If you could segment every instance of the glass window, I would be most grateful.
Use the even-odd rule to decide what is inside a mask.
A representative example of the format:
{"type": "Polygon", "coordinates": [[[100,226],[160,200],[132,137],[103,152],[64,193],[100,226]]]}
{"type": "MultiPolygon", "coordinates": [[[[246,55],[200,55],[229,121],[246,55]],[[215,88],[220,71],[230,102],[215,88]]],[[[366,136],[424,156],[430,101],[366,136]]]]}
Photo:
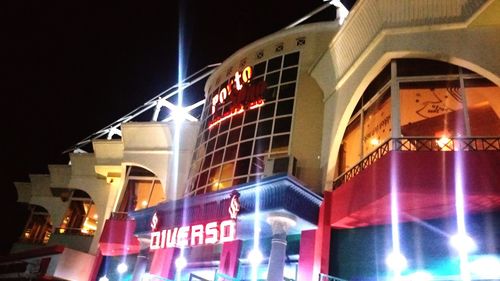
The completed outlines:
{"type": "Polygon", "coordinates": [[[260,110],[260,114],[259,118],[260,120],[272,117],[274,116],[275,107],[275,103],[267,103],[261,107],[260,110]]]}
{"type": "Polygon", "coordinates": [[[204,170],[210,167],[211,163],[212,157],[213,154],[211,154],[207,155],[204,159],[203,166],[202,165],[202,170],[204,170]]]}
{"type": "Polygon", "coordinates": [[[267,62],[262,62],[258,64],[256,64],[253,68],[253,76],[255,77],[263,75],[265,71],[266,63],[267,62]]]}
{"type": "Polygon", "coordinates": [[[239,115],[235,115],[230,119],[232,119],[231,122],[231,128],[234,128],[241,125],[243,120],[243,114],[237,114],[239,115]]]}
{"type": "Polygon", "coordinates": [[[294,100],[287,100],[285,101],[280,101],[277,106],[276,115],[277,116],[283,115],[292,114],[293,110],[294,100]]]}
{"type": "Polygon", "coordinates": [[[125,191],[118,211],[125,212],[134,211],[154,206],[161,202],[165,201],[166,197],[164,193],[163,188],[159,179],[154,174],[147,170],[136,166],[127,167],[127,174],[126,183],[125,191]]]}
{"type": "Polygon", "coordinates": [[[295,94],[295,83],[290,83],[292,84],[281,85],[280,88],[279,93],[279,97],[280,99],[293,97],[295,94]]]}
{"type": "Polygon", "coordinates": [[[52,233],[52,225],[50,221],[50,215],[43,207],[33,206],[29,206],[30,215],[27,222],[22,235],[20,238],[20,241],[29,243],[40,244],[47,244],[50,237],[52,233]]]}
{"type": "Polygon", "coordinates": [[[85,198],[79,198],[71,197],[70,203],[62,222],[61,223],[58,232],[62,234],[64,233],[73,234],[93,235],[97,228],[97,220],[98,218],[96,213],[95,206],[91,199],[85,198]]]}
{"type": "Polygon", "coordinates": [[[345,133],[340,149],[339,156],[339,160],[340,174],[347,170],[354,166],[361,158],[361,119],[359,114],[358,117],[351,122],[348,126],[345,133]]]}
{"type": "Polygon", "coordinates": [[[235,176],[246,175],[248,174],[250,159],[245,159],[237,161],[235,169],[235,176]]]}
{"type": "Polygon", "coordinates": [[[420,59],[399,59],[397,62],[397,74],[399,77],[406,76],[424,76],[437,75],[458,74],[458,66],[439,61],[434,60],[420,59]]]}
{"type": "Polygon", "coordinates": [[[255,133],[255,129],[256,125],[255,124],[251,124],[244,127],[243,128],[241,136],[241,140],[245,140],[248,139],[253,138],[255,133]]]}
{"type": "Polygon", "coordinates": [[[244,142],[243,141],[240,145],[239,151],[238,153],[238,157],[242,157],[249,156],[252,152],[252,140],[244,142]]]}
{"type": "Polygon", "coordinates": [[[212,166],[215,165],[217,165],[221,163],[222,161],[223,155],[223,151],[225,150],[221,149],[219,150],[218,150],[214,153],[212,162],[212,166]]]}
{"type": "Polygon", "coordinates": [[[268,86],[273,86],[278,84],[279,83],[280,71],[268,74],[267,73],[265,80],[268,86]]]}
{"type": "Polygon", "coordinates": [[[281,67],[282,60],[282,56],[280,56],[275,58],[274,58],[270,60],[269,61],[268,63],[267,72],[269,72],[280,69],[281,67]]]}
{"type": "Polygon", "coordinates": [[[229,134],[227,144],[229,145],[234,143],[238,141],[240,137],[240,134],[241,128],[236,128],[238,129],[231,130],[229,134]]]}
{"type": "Polygon", "coordinates": [[[284,70],[283,71],[281,78],[281,83],[289,82],[291,81],[295,81],[297,78],[297,73],[298,69],[299,68],[295,67],[293,68],[292,68],[284,70]]]}
{"type": "Polygon", "coordinates": [[[254,109],[253,110],[249,110],[245,111],[245,117],[244,122],[247,124],[251,122],[257,121],[256,120],[258,115],[258,111],[254,109]]]}
{"type": "Polygon", "coordinates": [[[265,157],[263,156],[260,156],[252,158],[250,170],[250,174],[264,173],[265,163],[265,157]]]}
{"type": "Polygon", "coordinates": [[[222,134],[220,134],[217,138],[217,142],[216,149],[218,149],[224,146],[225,146],[227,137],[229,135],[226,133],[222,134]]]}
{"type": "Polygon", "coordinates": [[[237,144],[230,146],[226,148],[224,159],[224,162],[235,159],[236,158],[237,144]]]}
{"type": "Polygon", "coordinates": [[[228,179],[233,177],[234,163],[235,162],[229,162],[231,163],[227,163],[222,166],[222,169],[220,178],[221,180],[228,179]]]}
{"type": "Polygon", "coordinates": [[[285,117],[283,118],[275,119],[274,132],[275,133],[290,132],[292,118],[290,117],[285,117]]]}
{"type": "Polygon", "coordinates": [[[277,96],[278,87],[269,87],[269,89],[268,87],[264,93],[263,98],[266,102],[267,102],[276,100],[277,96]]]}
{"type": "Polygon", "coordinates": [[[253,154],[256,155],[266,153],[269,151],[270,137],[264,137],[266,138],[256,139],[254,145],[254,150],[253,154]]]}
{"type": "Polygon", "coordinates": [[[483,78],[478,78],[476,79],[468,79],[464,80],[465,91],[468,108],[468,112],[471,132],[471,135],[476,136],[500,136],[500,88],[488,80],[483,78]]]}
{"type": "Polygon", "coordinates": [[[365,156],[377,147],[391,136],[391,118],[390,91],[388,90],[378,98],[364,111],[363,128],[363,156],[365,156]]]}
{"type": "Polygon", "coordinates": [[[297,65],[299,61],[299,52],[294,52],[296,53],[293,53],[285,55],[284,60],[284,67],[286,67],[290,66],[297,65]]]}
{"type": "Polygon", "coordinates": [[[256,132],[257,137],[271,134],[272,126],[272,120],[267,120],[259,123],[257,129],[257,134],[256,132]]]}
{"type": "Polygon", "coordinates": [[[452,81],[436,81],[414,82],[406,82],[400,84],[400,98],[401,132],[403,136],[421,136],[440,137],[444,135],[448,137],[465,135],[465,130],[463,104],[463,100],[460,93],[460,84],[457,79],[452,81]]]}
{"type": "Polygon", "coordinates": [[[289,139],[289,135],[281,135],[279,136],[274,136],[272,140],[272,148],[271,152],[274,153],[282,153],[287,151],[288,149],[289,139]]]}

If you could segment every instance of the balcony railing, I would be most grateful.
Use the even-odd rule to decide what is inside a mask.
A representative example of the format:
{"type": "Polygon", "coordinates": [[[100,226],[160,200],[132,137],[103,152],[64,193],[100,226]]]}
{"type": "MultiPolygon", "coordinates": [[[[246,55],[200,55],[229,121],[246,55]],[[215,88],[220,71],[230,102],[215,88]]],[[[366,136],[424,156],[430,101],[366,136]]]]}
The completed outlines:
{"type": "Polygon", "coordinates": [[[410,137],[406,138],[401,138],[389,139],[382,144],[364,158],[358,162],[351,168],[343,173],[333,181],[332,189],[336,189],[341,185],[345,183],[388,153],[390,151],[500,151],[500,137],[494,137],[446,138],[447,139],[440,138],[418,137],[410,137]]]}

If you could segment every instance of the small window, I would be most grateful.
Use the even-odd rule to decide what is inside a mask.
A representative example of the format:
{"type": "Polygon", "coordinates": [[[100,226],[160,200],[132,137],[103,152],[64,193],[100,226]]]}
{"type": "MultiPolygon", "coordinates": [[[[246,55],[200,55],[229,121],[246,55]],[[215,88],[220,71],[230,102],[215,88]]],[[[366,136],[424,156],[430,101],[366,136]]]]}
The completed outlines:
{"type": "Polygon", "coordinates": [[[226,148],[224,159],[224,162],[232,160],[236,158],[237,144],[230,146],[226,148]]]}
{"type": "Polygon", "coordinates": [[[282,115],[292,114],[293,110],[294,101],[292,100],[285,100],[287,101],[282,101],[278,103],[277,108],[276,114],[277,116],[282,115]]]}
{"type": "Polygon", "coordinates": [[[208,154],[205,158],[203,163],[202,170],[209,168],[211,164],[212,156],[214,154],[208,154]]]}
{"type": "Polygon", "coordinates": [[[238,153],[238,157],[243,157],[248,156],[251,154],[252,150],[252,142],[254,141],[249,141],[245,142],[242,142],[240,145],[239,151],[238,153]]]}
{"type": "Polygon", "coordinates": [[[290,66],[297,65],[299,61],[299,52],[294,52],[296,53],[293,53],[285,55],[284,60],[284,67],[286,67],[290,66]]]}
{"type": "Polygon", "coordinates": [[[292,68],[284,70],[283,71],[281,78],[281,83],[284,83],[293,81],[297,80],[297,73],[298,69],[299,68],[296,67],[292,68]]]}
{"type": "Polygon", "coordinates": [[[275,120],[274,133],[290,132],[291,126],[292,117],[284,117],[284,118],[280,118],[275,120]]]}
{"type": "Polygon", "coordinates": [[[257,137],[271,134],[272,126],[272,120],[266,120],[268,121],[263,121],[259,123],[257,129],[257,134],[256,132],[257,137]]]}
{"type": "Polygon", "coordinates": [[[234,143],[238,141],[239,140],[241,128],[236,128],[238,129],[231,130],[229,133],[227,144],[229,145],[234,143]]]}
{"type": "Polygon", "coordinates": [[[220,164],[222,162],[223,154],[223,149],[219,150],[217,150],[214,154],[212,162],[212,166],[220,164]]]}
{"type": "Polygon", "coordinates": [[[280,69],[281,68],[282,60],[282,56],[281,56],[274,58],[270,60],[269,59],[267,70],[267,72],[269,72],[280,69]]]}
{"type": "Polygon", "coordinates": [[[265,80],[268,86],[273,86],[278,84],[279,82],[280,73],[279,72],[275,72],[273,73],[267,74],[265,80]]]}
{"type": "Polygon", "coordinates": [[[242,134],[241,136],[241,140],[244,140],[249,139],[254,137],[255,129],[255,124],[251,124],[244,127],[243,128],[242,134]]]}
{"type": "Polygon", "coordinates": [[[264,74],[265,70],[266,62],[260,62],[262,63],[256,64],[253,68],[253,76],[256,77],[264,74]]]}
{"type": "Polygon", "coordinates": [[[289,98],[294,97],[295,93],[295,83],[291,83],[291,84],[282,85],[280,86],[279,95],[279,99],[289,98]]]}
{"type": "Polygon", "coordinates": [[[269,151],[270,139],[270,137],[264,137],[266,138],[257,139],[255,140],[254,147],[254,155],[266,153],[269,151]]]}
{"type": "Polygon", "coordinates": [[[276,103],[266,103],[265,105],[260,108],[260,114],[259,118],[260,120],[269,118],[274,116],[275,104],[276,103]]]}
{"type": "Polygon", "coordinates": [[[220,134],[217,138],[217,142],[216,149],[218,149],[224,146],[225,146],[227,137],[229,135],[226,133],[222,134],[220,134]]]}
{"type": "Polygon", "coordinates": [[[266,89],[263,95],[263,99],[267,102],[276,100],[277,96],[278,88],[276,87],[271,87],[266,89]]]}
{"type": "Polygon", "coordinates": [[[236,163],[235,172],[235,176],[247,175],[248,173],[250,161],[250,159],[242,159],[244,160],[240,160],[236,163]]]}
{"type": "Polygon", "coordinates": [[[251,122],[256,121],[258,115],[258,111],[256,110],[247,110],[245,113],[245,124],[247,124],[251,122]]]}
{"type": "Polygon", "coordinates": [[[234,116],[231,119],[231,128],[234,128],[241,125],[243,120],[243,114],[238,114],[234,116]]]}

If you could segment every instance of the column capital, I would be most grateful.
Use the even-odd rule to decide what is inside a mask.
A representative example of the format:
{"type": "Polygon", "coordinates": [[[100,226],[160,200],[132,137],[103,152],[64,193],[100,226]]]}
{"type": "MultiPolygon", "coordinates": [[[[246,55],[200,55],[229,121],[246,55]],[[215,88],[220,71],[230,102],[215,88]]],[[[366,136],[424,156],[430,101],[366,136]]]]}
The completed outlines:
{"type": "Polygon", "coordinates": [[[272,229],[273,235],[278,234],[286,234],[290,228],[294,227],[296,224],[296,217],[292,215],[286,213],[278,212],[273,212],[275,213],[270,213],[267,218],[267,223],[270,224],[272,229]]]}

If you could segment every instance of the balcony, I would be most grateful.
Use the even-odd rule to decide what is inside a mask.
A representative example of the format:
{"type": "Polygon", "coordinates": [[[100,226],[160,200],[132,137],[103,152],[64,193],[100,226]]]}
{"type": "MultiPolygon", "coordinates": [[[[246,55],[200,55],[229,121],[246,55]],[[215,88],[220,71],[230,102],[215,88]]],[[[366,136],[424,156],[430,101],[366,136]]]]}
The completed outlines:
{"type": "Polygon", "coordinates": [[[468,212],[483,212],[500,207],[500,175],[498,171],[500,160],[500,137],[453,138],[444,140],[436,138],[415,138],[391,139],[383,143],[374,151],[336,179],[333,184],[333,190],[330,194],[335,205],[332,209],[331,220],[333,226],[347,228],[389,223],[390,219],[390,187],[397,188],[400,208],[401,221],[410,221],[416,219],[429,219],[454,215],[455,206],[455,186],[462,183],[465,193],[465,200],[468,212]]]}

